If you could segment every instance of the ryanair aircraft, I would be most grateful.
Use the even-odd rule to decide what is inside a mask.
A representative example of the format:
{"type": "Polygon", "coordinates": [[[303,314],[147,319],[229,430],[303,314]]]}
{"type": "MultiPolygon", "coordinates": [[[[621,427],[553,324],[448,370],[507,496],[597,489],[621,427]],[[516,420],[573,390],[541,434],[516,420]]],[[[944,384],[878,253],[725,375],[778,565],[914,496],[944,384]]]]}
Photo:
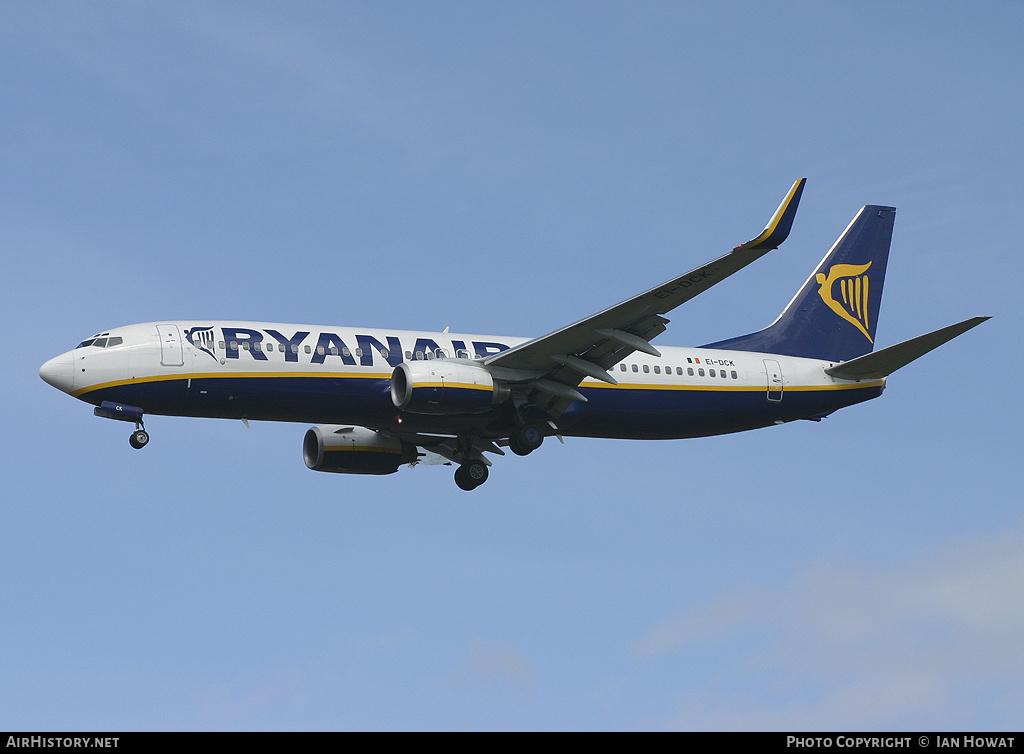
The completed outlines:
{"type": "Polygon", "coordinates": [[[550,436],[661,439],[697,437],[742,431],[804,419],[817,421],[840,408],[880,396],[889,374],[987,319],[979,316],[878,351],[872,350],[895,214],[894,207],[863,206],[776,321],[764,330],[695,348],[655,347],[650,342],[667,328],[665,314],[779,246],[789,234],[806,179],[795,183],[762,233],[720,258],[610,308],[536,339],[255,322],[171,321],[126,326],[99,333],[39,368],[43,381],[94,406],[95,415],[136,424],[129,443],[139,449],[150,441],[142,419],[147,414],[314,423],[303,439],[303,457],[309,469],[340,473],[389,474],[404,464],[456,463],[455,482],[468,491],[485,482],[491,462],[484,454],[531,454],[550,436]]]}

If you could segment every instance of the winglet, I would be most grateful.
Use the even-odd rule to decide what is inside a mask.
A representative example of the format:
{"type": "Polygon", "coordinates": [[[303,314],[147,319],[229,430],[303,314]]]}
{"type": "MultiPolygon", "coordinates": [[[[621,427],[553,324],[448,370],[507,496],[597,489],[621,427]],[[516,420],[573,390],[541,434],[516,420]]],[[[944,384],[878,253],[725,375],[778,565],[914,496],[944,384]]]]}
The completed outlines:
{"type": "Polygon", "coordinates": [[[789,235],[806,180],[806,178],[801,178],[796,181],[760,235],[753,239],[736,247],[734,250],[744,249],[742,250],[763,249],[768,250],[778,248],[789,235]]]}

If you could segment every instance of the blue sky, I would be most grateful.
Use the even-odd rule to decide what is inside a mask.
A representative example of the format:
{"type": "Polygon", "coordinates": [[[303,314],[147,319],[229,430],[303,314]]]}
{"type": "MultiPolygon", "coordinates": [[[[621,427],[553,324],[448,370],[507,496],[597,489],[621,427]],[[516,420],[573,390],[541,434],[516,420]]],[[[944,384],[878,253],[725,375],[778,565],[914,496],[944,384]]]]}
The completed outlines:
{"type": "Polygon", "coordinates": [[[233,3],[5,2],[0,10],[0,238],[5,262],[0,307],[6,332],[0,547],[0,728],[19,729],[1020,729],[1024,704],[1024,514],[1021,509],[1020,375],[1022,179],[1022,10],[1018,3],[233,3]],[[312,473],[301,462],[303,426],[151,417],[146,451],[131,450],[124,429],[38,380],[38,365],[98,330],[132,322],[205,317],[539,336],[722,254],[757,233],[796,177],[809,180],[792,235],[781,249],[676,311],[659,344],[695,345],[755,330],[772,321],[862,204],[899,208],[877,338],[885,346],[979,313],[996,318],[891,377],[885,396],[815,424],[803,422],[735,436],[655,443],[569,439],[524,458],[498,458],[489,483],[468,495],[455,488],[449,468],[421,467],[378,479],[312,473]]]}

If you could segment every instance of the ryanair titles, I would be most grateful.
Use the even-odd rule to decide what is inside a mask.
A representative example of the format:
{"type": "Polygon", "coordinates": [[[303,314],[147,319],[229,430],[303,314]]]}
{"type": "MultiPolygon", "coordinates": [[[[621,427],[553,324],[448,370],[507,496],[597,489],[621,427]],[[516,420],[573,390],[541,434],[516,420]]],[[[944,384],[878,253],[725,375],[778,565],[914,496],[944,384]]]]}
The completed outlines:
{"type": "Polygon", "coordinates": [[[403,339],[397,336],[383,336],[385,341],[368,334],[354,334],[343,337],[336,332],[314,332],[301,330],[288,334],[275,329],[255,329],[240,327],[197,326],[184,330],[185,338],[193,347],[218,361],[229,359],[251,358],[260,361],[269,361],[268,353],[281,353],[285,362],[306,361],[313,364],[323,364],[329,360],[339,359],[342,364],[350,366],[372,366],[385,360],[392,368],[406,360],[440,357],[483,358],[507,350],[509,346],[500,342],[452,340],[442,343],[431,337],[420,337],[403,339]],[[221,338],[215,337],[218,330],[221,338]]]}

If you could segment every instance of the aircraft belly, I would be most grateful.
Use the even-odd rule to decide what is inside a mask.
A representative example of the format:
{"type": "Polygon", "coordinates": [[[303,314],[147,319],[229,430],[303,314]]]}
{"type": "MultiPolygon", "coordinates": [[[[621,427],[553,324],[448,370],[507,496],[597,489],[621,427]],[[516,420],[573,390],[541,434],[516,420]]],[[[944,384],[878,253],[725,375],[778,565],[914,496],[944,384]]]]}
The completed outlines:
{"type": "Polygon", "coordinates": [[[139,381],[97,389],[80,397],[97,405],[103,400],[112,400],[142,407],[147,414],[156,414],[219,418],[245,418],[255,420],[308,422],[314,423],[337,420],[350,423],[379,421],[383,414],[396,414],[390,398],[388,381],[377,378],[362,379],[344,378],[275,376],[271,377],[234,376],[230,377],[189,377],[139,381]]]}
{"type": "Polygon", "coordinates": [[[589,398],[587,403],[575,402],[558,421],[565,435],[633,439],[665,439],[697,437],[738,432],[803,418],[819,417],[846,406],[876,397],[882,392],[875,386],[841,390],[788,390],[783,401],[767,401],[764,389],[719,391],[678,389],[664,390],[598,388],[581,391],[589,398]]]}
{"type": "Polygon", "coordinates": [[[198,379],[192,381],[188,410],[190,414],[198,416],[218,415],[233,418],[273,421],[320,422],[333,421],[364,423],[387,411],[393,414],[388,381],[375,378],[286,376],[198,379]]]}
{"type": "Polygon", "coordinates": [[[188,386],[186,379],[165,379],[158,383],[140,381],[101,387],[91,390],[79,396],[84,401],[98,406],[102,401],[111,401],[141,407],[146,414],[179,415],[191,415],[183,413],[188,386]]]}

